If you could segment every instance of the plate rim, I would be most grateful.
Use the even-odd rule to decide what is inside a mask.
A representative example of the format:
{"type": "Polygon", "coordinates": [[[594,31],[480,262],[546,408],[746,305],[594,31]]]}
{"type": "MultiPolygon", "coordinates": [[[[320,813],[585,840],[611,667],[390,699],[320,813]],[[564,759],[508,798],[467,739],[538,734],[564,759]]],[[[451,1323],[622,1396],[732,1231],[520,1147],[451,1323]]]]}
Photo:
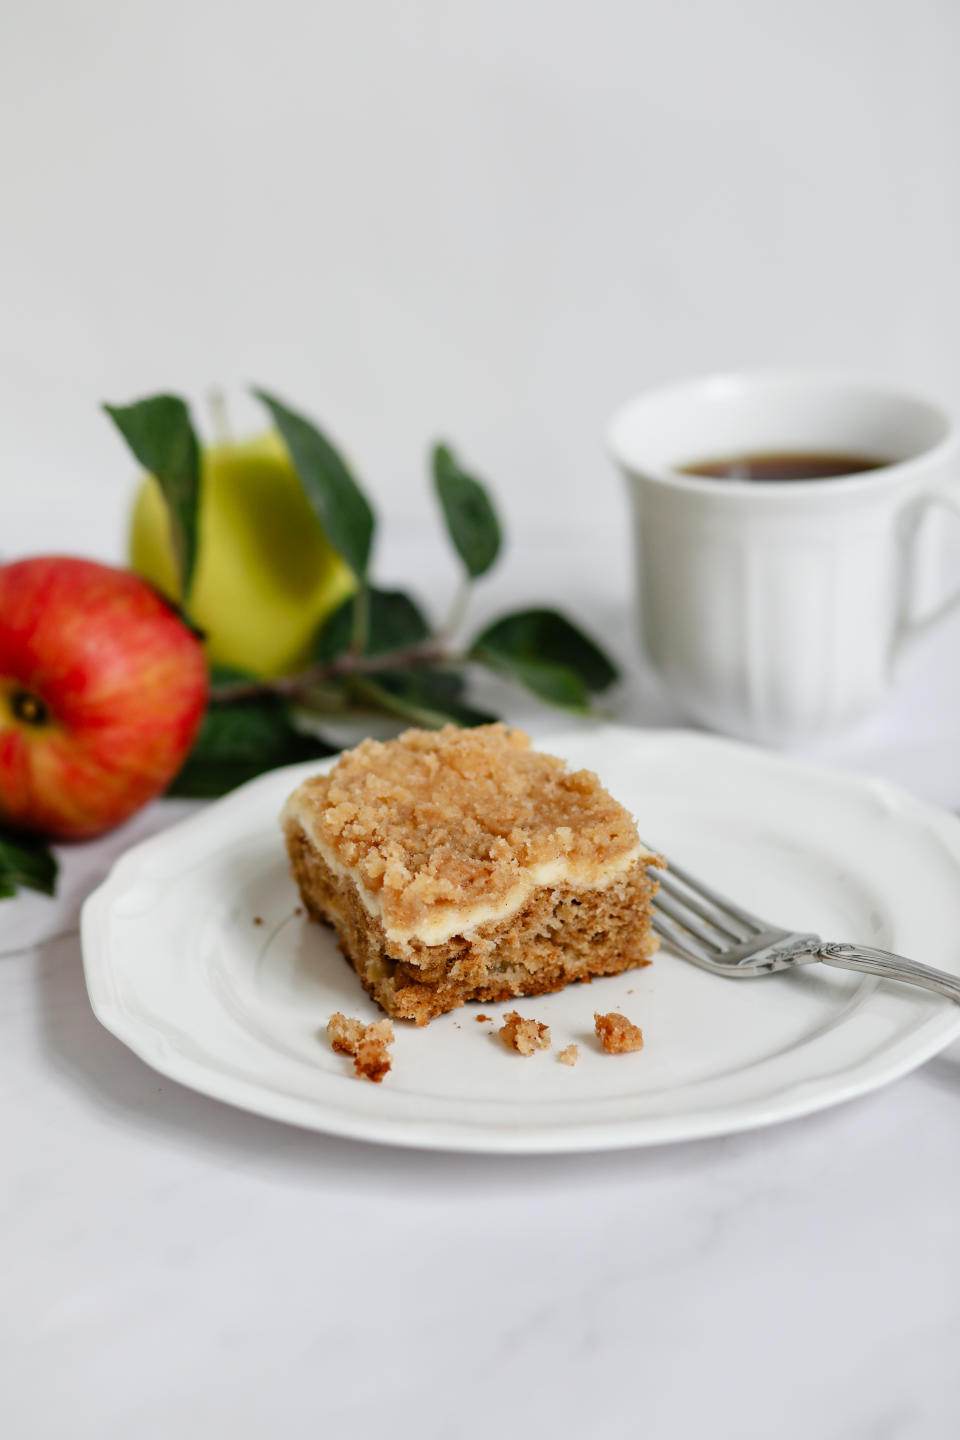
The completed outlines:
{"type": "MultiPolygon", "coordinates": [[[[267,771],[192,814],[130,847],[115,860],[103,882],[86,898],[81,910],[80,927],[84,979],[92,1010],[102,1026],[153,1070],[210,1098],[279,1122],[356,1141],[447,1152],[501,1154],[591,1153],[711,1138],[753,1130],[806,1116],[873,1092],[920,1067],[960,1035],[960,1005],[924,1021],[922,1042],[900,1036],[869,1058],[841,1071],[832,1086],[826,1079],[797,1081],[793,1097],[780,1093],[684,1114],[576,1123],[568,1127],[509,1128],[488,1122],[395,1119],[342,1111],[316,1100],[282,1094],[248,1079],[225,1073],[169,1049],[141,1022],[131,1022],[116,996],[116,978],[110,963],[105,927],[113,904],[153,852],[167,849],[172,837],[205,828],[231,809],[243,809],[258,790],[272,789],[284,775],[294,784],[300,778],[330,769],[339,757],[335,755],[267,771]]],[[[738,740],[690,729],[601,724],[589,729],[568,729],[533,738],[538,748],[562,750],[573,739],[616,732],[636,743],[685,745],[735,753],[749,762],[806,775],[836,787],[879,797],[899,816],[918,821],[937,834],[960,872],[960,818],[884,778],[843,770],[815,759],[763,749],[738,740]]]]}

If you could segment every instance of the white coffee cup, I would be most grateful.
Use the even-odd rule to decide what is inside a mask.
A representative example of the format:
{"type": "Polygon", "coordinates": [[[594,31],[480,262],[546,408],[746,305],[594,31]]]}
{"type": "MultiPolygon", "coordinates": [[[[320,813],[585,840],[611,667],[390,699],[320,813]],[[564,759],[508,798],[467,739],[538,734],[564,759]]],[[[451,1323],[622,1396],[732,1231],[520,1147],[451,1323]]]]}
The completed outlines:
{"type": "Polygon", "coordinates": [[[816,373],[722,375],[660,389],[638,397],[615,416],[608,435],[611,449],[627,480],[634,511],[639,620],[645,654],[672,697],[692,719],[718,730],[771,744],[801,743],[849,727],[882,703],[889,691],[897,654],[912,636],[939,620],[960,601],[956,594],[921,619],[915,619],[918,527],[929,506],[945,505],[960,512],[957,485],[957,437],[950,416],[935,403],[880,385],[816,373]],[[846,453],[886,460],[884,467],[835,478],[781,481],[722,480],[680,473],[676,467],[728,456],[765,452],[846,453]]]}

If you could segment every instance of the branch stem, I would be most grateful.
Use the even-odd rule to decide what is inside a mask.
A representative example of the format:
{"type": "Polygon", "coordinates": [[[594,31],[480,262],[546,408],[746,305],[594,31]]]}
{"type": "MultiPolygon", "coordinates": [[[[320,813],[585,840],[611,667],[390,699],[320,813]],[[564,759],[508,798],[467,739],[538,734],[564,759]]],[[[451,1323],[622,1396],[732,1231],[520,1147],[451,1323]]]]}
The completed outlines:
{"type": "Polygon", "coordinates": [[[387,712],[414,725],[430,729],[438,729],[448,722],[450,717],[427,707],[419,705],[393,693],[382,686],[375,679],[367,677],[357,677],[352,683],[351,689],[362,700],[366,700],[376,708],[387,712]]]}
{"type": "Polygon", "coordinates": [[[464,621],[469,603],[472,587],[469,577],[465,577],[461,582],[456,593],[447,619],[440,633],[446,639],[453,637],[464,621]]]}
{"type": "Polygon", "coordinates": [[[328,681],[376,674],[396,669],[423,668],[438,664],[458,664],[463,662],[463,657],[450,651],[439,637],[432,637],[414,645],[372,656],[348,650],[327,663],[316,665],[298,673],[269,680],[238,681],[214,687],[210,696],[211,703],[223,703],[272,696],[295,699],[328,681]]]}
{"type": "Polygon", "coordinates": [[[351,643],[351,653],[357,656],[362,656],[367,644],[369,635],[370,613],[370,594],[369,589],[365,581],[361,581],[359,588],[355,596],[353,610],[353,619],[351,643]]]}

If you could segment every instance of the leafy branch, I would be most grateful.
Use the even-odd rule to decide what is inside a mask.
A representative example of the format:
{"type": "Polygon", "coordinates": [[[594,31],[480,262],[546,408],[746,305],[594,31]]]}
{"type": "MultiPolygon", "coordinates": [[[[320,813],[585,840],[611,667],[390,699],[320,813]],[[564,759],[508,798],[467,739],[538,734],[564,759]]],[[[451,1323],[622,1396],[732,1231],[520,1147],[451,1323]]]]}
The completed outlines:
{"type": "MultiPolygon", "coordinates": [[[[469,471],[447,444],[435,445],[431,458],[433,485],[447,532],[464,572],[445,624],[435,628],[415,599],[404,591],[377,588],[369,578],[377,516],[341,452],[312,421],[259,388],[253,392],[265,406],[288,451],[305,496],[329,542],[354,573],[356,592],[326,619],[315,638],[313,663],[299,672],[270,679],[236,673],[212,675],[211,705],[192,755],[173,787],[178,794],[216,794],[269,767],[332,752],[332,745],[303,726],[305,713],[322,716],[377,712],[419,726],[477,725],[496,718],[471,704],[466,691],[470,669],[479,666],[522,687],[549,704],[589,714],[593,698],[617,678],[616,668],[597,643],[560,611],[540,606],[502,616],[471,637],[462,638],[473,585],[492,570],[503,549],[503,533],[495,504],[483,482],[469,471]]],[[[198,542],[197,525],[201,481],[200,450],[184,401],[161,395],[127,407],[105,407],[140,462],[156,475],[167,503],[181,569],[182,595],[187,596],[198,542]]]]}

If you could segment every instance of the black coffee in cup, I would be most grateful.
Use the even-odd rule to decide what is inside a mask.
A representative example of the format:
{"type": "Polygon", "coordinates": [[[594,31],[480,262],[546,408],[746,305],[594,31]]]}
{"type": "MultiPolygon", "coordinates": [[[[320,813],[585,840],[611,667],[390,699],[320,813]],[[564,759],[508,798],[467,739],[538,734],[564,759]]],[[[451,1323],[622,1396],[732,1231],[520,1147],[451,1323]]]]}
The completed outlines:
{"type": "Polygon", "coordinates": [[[675,467],[680,473],[724,480],[764,482],[827,479],[870,471],[885,467],[890,461],[872,456],[850,453],[785,451],[778,452],[744,453],[726,457],[704,459],[675,467]]]}

